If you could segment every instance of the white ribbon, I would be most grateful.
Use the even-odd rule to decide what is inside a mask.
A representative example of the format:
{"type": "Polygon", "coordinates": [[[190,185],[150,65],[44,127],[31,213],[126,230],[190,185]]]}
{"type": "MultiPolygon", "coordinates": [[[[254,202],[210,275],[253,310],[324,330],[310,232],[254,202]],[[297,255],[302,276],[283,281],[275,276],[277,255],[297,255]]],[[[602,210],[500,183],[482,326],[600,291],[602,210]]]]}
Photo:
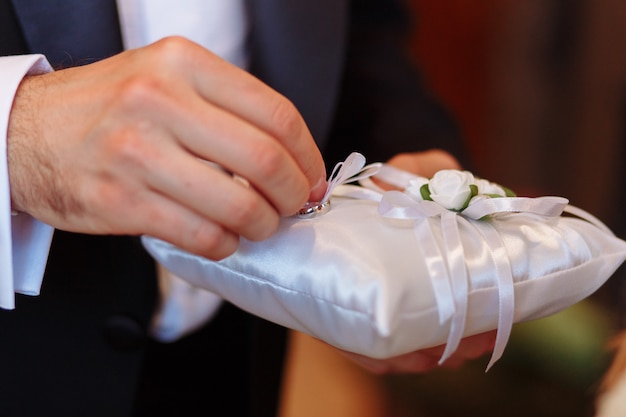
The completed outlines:
{"type": "Polygon", "coordinates": [[[414,231],[419,242],[432,242],[432,245],[420,245],[432,282],[439,313],[440,324],[450,321],[450,329],[445,349],[440,360],[441,364],[455,352],[463,336],[467,311],[468,289],[468,272],[465,264],[463,247],[457,222],[466,221],[473,225],[491,249],[490,253],[495,267],[499,301],[499,310],[496,342],[487,370],[501,357],[509,338],[513,323],[515,307],[513,275],[506,248],[492,222],[497,220],[481,221],[484,217],[505,213],[518,212],[533,213],[548,217],[559,217],[569,202],[562,197],[544,197],[534,198],[512,197],[478,199],[462,212],[451,211],[431,201],[418,201],[399,191],[390,191],[383,194],[378,210],[381,215],[389,218],[414,220],[414,231]],[[440,217],[443,240],[443,248],[439,248],[431,227],[430,218],[440,217]],[[445,257],[441,255],[442,251],[446,253],[445,257]]]}
{"type": "Polygon", "coordinates": [[[450,321],[450,327],[445,349],[439,363],[445,362],[457,349],[464,335],[468,307],[469,279],[464,250],[459,230],[459,221],[474,227],[489,247],[495,271],[498,294],[498,322],[495,346],[487,370],[500,359],[508,342],[514,321],[515,305],[514,283],[511,265],[503,242],[494,225],[499,214],[514,213],[527,213],[550,217],[559,217],[564,211],[599,225],[603,224],[584,211],[568,206],[568,200],[561,197],[540,197],[536,198],[516,197],[491,198],[482,196],[475,198],[467,208],[460,212],[452,211],[432,201],[417,200],[400,191],[384,191],[371,180],[373,176],[400,188],[406,188],[410,180],[418,177],[412,174],[387,165],[378,163],[365,166],[365,159],[361,154],[353,153],[342,163],[337,164],[332,172],[323,202],[327,201],[331,195],[379,201],[378,211],[380,215],[387,218],[412,220],[414,233],[418,242],[433,243],[419,245],[430,275],[438,310],[440,326],[450,321]],[[444,247],[438,245],[430,221],[439,217],[444,247]],[[360,186],[345,184],[358,181],[360,186]]]}
{"type": "Polygon", "coordinates": [[[382,165],[381,163],[375,163],[365,166],[366,159],[362,154],[355,152],[350,154],[344,162],[340,162],[336,164],[330,176],[329,176],[327,189],[322,199],[321,203],[325,203],[329,199],[336,187],[352,182],[357,182],[375,175],[380,169],[382,165]]]}

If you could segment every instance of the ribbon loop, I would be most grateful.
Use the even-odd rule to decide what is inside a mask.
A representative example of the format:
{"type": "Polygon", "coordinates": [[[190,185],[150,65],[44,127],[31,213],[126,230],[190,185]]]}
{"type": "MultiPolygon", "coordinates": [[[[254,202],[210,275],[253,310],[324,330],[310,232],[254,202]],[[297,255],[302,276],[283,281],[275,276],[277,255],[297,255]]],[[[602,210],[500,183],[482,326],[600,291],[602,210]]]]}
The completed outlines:
{"type": "Polygon", "coordinates": [[[353,151],[344,162],[340,162],[336,164],[329,178],[327,189],[322,200],[322,204],[328,200],[337,186],[351,182],[355,182],[372,176],[376,174],[382,165],[381,163],[376,163],[365,166],[365,157],[361,154],[353,151]]]}
{"type": "Polygon", "coordinates": [[[478,220],[486,216],[497,214],[519,212],[536,214],[548,217],[556,217],[560,216],[568,205],[568,200],[564,198],[547,196],[534,198],[522,197],[501,197],[497,198],[479,197],[466,208],[461,214],[472,219],[478,220]]]}

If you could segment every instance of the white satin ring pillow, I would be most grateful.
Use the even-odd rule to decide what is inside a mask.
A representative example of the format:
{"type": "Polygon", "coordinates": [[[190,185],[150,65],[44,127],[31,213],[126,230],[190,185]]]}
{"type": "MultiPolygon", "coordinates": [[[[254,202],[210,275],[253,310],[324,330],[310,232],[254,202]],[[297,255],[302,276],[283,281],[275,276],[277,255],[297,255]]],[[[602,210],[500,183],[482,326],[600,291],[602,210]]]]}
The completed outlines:
{"type": "Polygon", "coordinates": [[[384,192],[365,179],[376,172],[394,176],[397,186],[417,177],[379,164],[371,165],[360,171],[358,167],[331,185],[329,196],[332,207],[323,214],[309,219],[283,218],[274,236],[262,242],[242,240],[236,253],[222,261],[213,261],[191,254],[158,239],[144,236],[143,243],[152,256],[170,271],[194,285],[211,291],[247,311],[278,324],[307,333],[341,349],[376,358],[386,358],[429,347],[446,344],[442,362],[455,351],[462,337],[497,329],[498,333],[490,367],[502,355],[513,323],[547,316],[572,305],[596,291],[626,258],[626,242],[617,238],[598,220],[559,197],[478,199],[462,212],[448,210],[431,201],[418,201],[398,191],[384,192]],[[357,178],[369,188],[340,184],[357,178]]]}

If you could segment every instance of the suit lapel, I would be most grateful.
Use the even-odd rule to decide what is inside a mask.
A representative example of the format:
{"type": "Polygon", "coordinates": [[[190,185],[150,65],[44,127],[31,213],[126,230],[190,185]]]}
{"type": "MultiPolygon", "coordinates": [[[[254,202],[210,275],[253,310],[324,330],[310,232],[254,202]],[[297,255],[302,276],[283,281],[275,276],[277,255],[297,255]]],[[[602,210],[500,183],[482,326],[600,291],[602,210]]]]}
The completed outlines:
{"type": "Polygon", "coordinates": [[[122,42],[119,28],[116,4],[114,0],[11,0],[30,52],[35,53],[44,53],[53,66],[69,66],[89,63],[112,55],[122,50],[122,42]]]}
{"type": "Polygon", "coordinates": [[[248,0],[252,34],[251,41],[251,71],[267,83],[293,101],[303,115],[320,147],[325,144],[335,106],[338,92],[348,27],[348,0],[285,1],[281,0],[248,0]]]}

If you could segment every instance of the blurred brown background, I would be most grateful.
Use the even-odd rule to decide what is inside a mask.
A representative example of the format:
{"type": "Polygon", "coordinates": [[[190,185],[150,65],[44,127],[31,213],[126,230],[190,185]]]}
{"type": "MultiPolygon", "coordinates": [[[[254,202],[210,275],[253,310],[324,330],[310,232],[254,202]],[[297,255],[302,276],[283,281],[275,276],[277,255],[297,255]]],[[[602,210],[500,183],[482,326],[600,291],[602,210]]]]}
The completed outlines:
{"type": "Polygon", "coordinates": [[[485,176],[530,193],[549,193],[567,196],[573,204],[583,207],[608,222],[616,221],[622,210],[611,201],[619,191],[622,177],[626,120],[626,3],[622,0],[487,0],[411,0],[419,22],[412,51],[434,89],[457,116],[477,165],[485,176]]]}
{"type": "MultiPolygon", "coordinates": [[[[626,167],[624,163],[626,134],[626,0],[411,0],[418,24],[411,51],[435,93],[448,105],[459,121],[479,175],[508,186],[521,195],[560,195],[603,220],[621,236],[626,238],[626,167]]],[[[561,313],[545,319],[516,325],[504,356],[488,373],[484,372],[488,357],[456,371],[438,371],[427,375],[379,377],[371,376],[323,345],[302,335],[295,336],[283,417],[333,416],[340,417],[529,417],[592,417],[599,382],[612,356],[607,344],[624,324],[623,271],[619,271],[597,294],[561,313]]]]}

